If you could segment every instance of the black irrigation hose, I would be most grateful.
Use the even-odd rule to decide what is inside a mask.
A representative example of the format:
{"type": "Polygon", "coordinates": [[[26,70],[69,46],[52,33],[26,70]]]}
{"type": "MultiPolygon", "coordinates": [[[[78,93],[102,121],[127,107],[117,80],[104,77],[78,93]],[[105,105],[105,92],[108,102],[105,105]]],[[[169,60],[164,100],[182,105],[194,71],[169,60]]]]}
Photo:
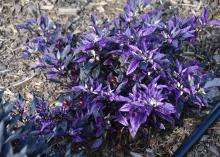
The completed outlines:
{"type": "Polygon", "coordinates": [[[173,157],[184,157],[186,154],[191,148],[201,137],[214,121],[219,117],[220,117],[220,102],[219,102],[207,117],[200,125],[199,127],[195,129],[193,133],[186,139],[184,143],[175,153],[173,157]]]}

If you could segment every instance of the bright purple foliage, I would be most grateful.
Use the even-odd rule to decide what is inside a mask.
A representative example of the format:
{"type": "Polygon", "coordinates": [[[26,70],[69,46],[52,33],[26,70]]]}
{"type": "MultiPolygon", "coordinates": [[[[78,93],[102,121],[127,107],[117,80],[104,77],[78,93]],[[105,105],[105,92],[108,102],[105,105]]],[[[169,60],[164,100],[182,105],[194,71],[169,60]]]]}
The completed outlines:
{"type": "Polygon", "coordinates": [[[129,0],[125,8],[123,13],[110,22],[102,25],[97,25],[96,18],[92,14],[92,31],[81,36],[80,40],[73,34],[63,32],[60,27],[45,16],[41,17],[38,21],[30,20],[24,25],[19,26],[19,28],[26,29],[36,36],[28,42],[22,58],[27,58],[35,54],[39,56],[41,62],[35,67],[41,67],[46,73],[48,79],[64,84],[66,89],[70,94],[64,96],[69,98],[60,101],[60,106],[55,108],[51,108],[46,105],[44,100],[38,102],[39,108],[32,116],[31,120],[36,124],[36,128],[45,133],[55,132],[58,135],[67,135],[71,136],[74,142],[80,142],[94,137],[98,138],[95,142],[92,147],[99,146],[107,131],[112,132],[115,121],[129,128],[130,134],[134,137],[143,125],[150,127],[157,127],[161,129],[165,129],[164,123],[168,122],[172,125],[174,125],[183,108],[182,104],[194,104],[200,107],[207,104],[205,96],[204,81],[206,76],[199,65],[199,62],[181,59],[179,55],[183,53],[183,48],[188,45],[193,45],[196,41],[199,31],[208,27],[219,26],[220,22],[215,20],[209,22],[207,10],[205,8],[201,17],[192,16],[187,18],[173,17],[166,21],[161,17],[161,13],[153,9],[143,14],[139,13],[152,1],[129,0]],[[66,82],[62,82],[60,77],[66,78],[66,82]]]}
{"type": "Polygon", "coordinates": [[[123,115],[119,117],[118,121],[122,124],[129,127],[130,132],[133,137],[135,136],[141,124],[145,124],[149,117],[150,119],[152,116],[156,127],[158,126],[161,128],[165,128],[164,125],[157,120],[158,118],[159,117],[170,123],[174,125],[174,121],[175,121],[172,115],[176,112],[175,107],[175,106],[168,102],[166,101],[167,97],[164,93],[167,91],[163,90],[169,88],[165,85],[159,85],[158,86],[157,81],[160,77],[156,77],[147,87],[146,84],[139,84],[139,88],[135,85],[132,90],[132,93],[129,93],[129,97],[119,96],[114,97],[114,101],[122,102],[126,103],[119,109],[120,112],[127,113],[125,118],[123,115]]]}

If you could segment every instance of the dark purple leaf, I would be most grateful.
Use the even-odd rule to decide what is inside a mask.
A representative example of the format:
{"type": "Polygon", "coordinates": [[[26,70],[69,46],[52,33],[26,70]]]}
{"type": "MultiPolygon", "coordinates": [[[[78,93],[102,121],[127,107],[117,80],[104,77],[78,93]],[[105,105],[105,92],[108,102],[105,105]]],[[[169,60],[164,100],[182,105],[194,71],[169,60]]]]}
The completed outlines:
{"type": "Polygon", "coordinates": [[[61,59],[63,60],[66,56],[67,58],[68,53],[70,52],[71,46],[69,45],[67,45],[64,49],[61,54],[61,59]]]}
{"type": "Polygon", "coordinates": [[[216,20],[211,20],[213,21],[209,21],[208,24],[208,25],[213,26],[220,26],[220,21],[216,20]]]}
{"type": "Polygon", "coordinates": [[[151,0],[144,0],[144,4],[143,7],[145,7],[151,3],[153,1],[151,0]]]}
{"type": "Polygon", "coordinates": [[[103,138],[101,137],[97,139],[96,139],[91,146],[91,148],[95,149],[100,147],[101,146],[103,142],[103,138]]]}

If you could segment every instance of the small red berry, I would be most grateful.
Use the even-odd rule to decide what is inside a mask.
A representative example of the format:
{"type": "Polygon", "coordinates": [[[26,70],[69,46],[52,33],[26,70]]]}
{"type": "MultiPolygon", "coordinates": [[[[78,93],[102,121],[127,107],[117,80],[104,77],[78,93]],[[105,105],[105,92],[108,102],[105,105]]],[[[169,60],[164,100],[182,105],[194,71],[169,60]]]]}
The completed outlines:
{"type": "Polygon", "coordinates": [[[64,108],[68,108],[70,105],[68,101],[66,100],[64,100],[63,105],[64,108]]]}

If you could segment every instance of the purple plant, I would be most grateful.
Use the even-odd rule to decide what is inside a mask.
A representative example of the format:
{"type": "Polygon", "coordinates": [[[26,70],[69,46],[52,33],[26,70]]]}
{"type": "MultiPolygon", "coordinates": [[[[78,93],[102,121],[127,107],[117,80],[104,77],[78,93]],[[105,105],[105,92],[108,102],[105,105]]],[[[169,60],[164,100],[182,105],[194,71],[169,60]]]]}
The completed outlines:
{"type": "Polygon", "coordinates": [[[141,124],[146,124],[146,122],[150,120],[148,119],[153,119],[153,122],[155,126],[159,126],[159,128],[163,129],[165,128],[163,124],[158,121],[158,117],[174,125],[175,121],[172,114],[176,112],[175,108],[172,104],[168,102],[166,94],[166,90],[168,87],[164,85],[159,85],[158,86],[157,81],[160,77],[156,77],[147,87],[146,84],[140,84],[138,88],[136,84],[132,89],[132,93],[128,93],[128,97],[120,96],[114,96],[113,100],[119,102],[121,102],[126,103],[118,110],[121,112],[126,114],[119,117],[118,121],[122,124],[129,127],[129,130],[133,138],[136,134],[141,124]]]}
{"type": "Polygon", "coordinates": [[[97,139],[91,147],[98,147],[107,133],[111,133],[115,128],[117,122],[128,127],[130,133],[134,138],[143,125],[149,127],[157,127],[161,129],[165,129],[165,123],[175,124],[186,104],[194,104],[200,107],[207,105],[204,86],[205,74],[197,60],[193,62],[180,57],[187,45],[193,46],[197,41],[199,31],[208,27],[220,26],[220,22],[216,20],[209,21],[207,11],[205,8],[201,17],[192,16],[185,18],[173,17],[168,20],[164,20],[161,16],[161,12],[153,9],[143,14],[144,8],[152,1],[148,0],[129,0],[124,9],[124,12],[113,20],[98,26],[95,15],[91,16],[92,22],[91,26],[92,30],[82,35],[80,39],[68,32],[63,32],[59,25],[53,22],[45,16],[41,17],[38,21],[32,20],[18,27],[29,31],[36,36],[27,43],[23,58],[27,58],[35,54],[39,57],[39,64],[35,67],[39,67],[45,71],[48,79],[63,83],[69,94],[64,95],[69,98],[61,101],[58,107],[54,108],[47,106],[44,100],[38,102],[34,105],[37,109],[31,116],[31,120],[36,124],[35,129],[39,130],[43,133],[54,133],[59,136],[66,135],[72,137],[74,142],[81,142],[93,138],[97,139]],[[61,76],[67,80],[60,79],[61,76]]]}

